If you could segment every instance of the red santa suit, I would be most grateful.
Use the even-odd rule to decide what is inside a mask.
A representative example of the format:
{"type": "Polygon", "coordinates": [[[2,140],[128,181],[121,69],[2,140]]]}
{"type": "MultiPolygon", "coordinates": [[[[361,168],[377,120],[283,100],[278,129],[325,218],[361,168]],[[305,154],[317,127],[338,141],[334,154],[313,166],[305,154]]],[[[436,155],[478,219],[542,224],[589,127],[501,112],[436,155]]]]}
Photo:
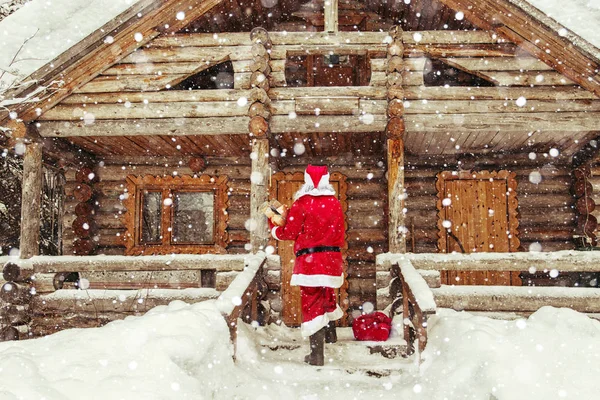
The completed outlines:
{"type": "Polygon", "coordinates": [[[304,337],[314,334],[330,322],[339,319],[343,316],[343,312],[337,303],[334,289],[341,287],[344,281],[341,249],[345,242],[344,214],[340,202],[335,196],[335,191],[329,183],[329,174],[326,166],[321,167],[309,165],[305,173],[305,183],[295,196],[295,200],[287,215],[286,224],[282,227],[272,226],[271,234],[276,240],[295,240],[294,249],[296,256],[291,282],[291,286],[300,286],[302,310],[302,319],[301,332],[304,337]]]}

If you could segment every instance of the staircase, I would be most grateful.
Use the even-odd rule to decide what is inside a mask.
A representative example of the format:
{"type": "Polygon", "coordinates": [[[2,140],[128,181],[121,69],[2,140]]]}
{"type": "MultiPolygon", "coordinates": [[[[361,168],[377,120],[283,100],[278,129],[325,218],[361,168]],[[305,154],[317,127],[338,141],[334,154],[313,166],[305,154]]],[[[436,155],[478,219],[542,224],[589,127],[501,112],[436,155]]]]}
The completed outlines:
{"type": "MultiPolygon", "coordinates": [[[[325,365],[321,367],[309,366],[303,362],[305,356],[308,352],[308,339],[302,339],[299,328],[290,328],[273,324],[263,327],[255,327],[241,323],[238,327],[238,350],[240,357],[248,356],[248,347],[256,356],[256,362],[274,364],[279,366],[294,364],[332,373],[338,372],[342,373],[362,375],[370,377],[382,377],[402,374],[408,371],[414,371],[418,370],[415,355],[408,357],[406,353],[406,343],[399,333],[394,329],[390,338],[386,342],[363,341],[356,341],[353,336],[351,328],[337,328],[338,342],[325,345],[325,365]]],[[[402,323],[398,319],[395,323],[402,323]]]]}

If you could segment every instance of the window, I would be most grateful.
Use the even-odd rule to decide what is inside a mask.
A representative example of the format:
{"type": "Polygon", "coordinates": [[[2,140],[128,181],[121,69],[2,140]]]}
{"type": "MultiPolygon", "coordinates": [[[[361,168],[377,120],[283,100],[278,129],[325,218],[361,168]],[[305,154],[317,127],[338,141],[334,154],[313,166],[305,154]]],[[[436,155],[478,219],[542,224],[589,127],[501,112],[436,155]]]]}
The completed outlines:
{"type": "Polygon", "coordinates": [[[367,55],[359,55],[337,54],[332,53],[321,55],[288,55],[285,66],[286,85],[292,87],[335,86],[365,86],[369,84],[370,70],[370,64],[367,55]]]}
{"type": "Polygon", "coordinates": [[[125,203],[127,209],[126,218],[127,233],[126,238],[127,255],[186,253],[198,254],[205,253],[224,253],[227,242],[227,178],[204,175],[198,177],[185,176],[181,177],[128,176],[127,180],[128,196],[125,203]]]}
{"type": "Polygon", "coordinates": [[[447,64],[441,60],[437,59],[427,59],[424,70],[424,86],[454,86],[477,87],[495,87],[494,83],[490,82],[482,77],[477,76],[472,73],[459,69],[447,64]]]}

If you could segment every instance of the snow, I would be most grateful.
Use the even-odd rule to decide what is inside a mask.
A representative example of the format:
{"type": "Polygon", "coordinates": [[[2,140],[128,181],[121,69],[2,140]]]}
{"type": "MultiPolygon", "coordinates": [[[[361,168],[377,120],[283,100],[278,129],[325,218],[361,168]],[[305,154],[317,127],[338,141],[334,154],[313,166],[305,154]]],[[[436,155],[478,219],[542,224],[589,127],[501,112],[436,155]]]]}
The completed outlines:
{"type": "Polygon", "coordinates": [[[134,4],[140,0],[34,0],[26,3],[23,7],[0,22],[0,46],[3,50],[0,54],[0,69],[8,71],[0,77],[0,94],[11,84],[28,76],[73,46],[134,4]]]}
{"type": "Polygon", "coordinates": [[[377,270],[382,271],[387,271],[391,265],[405,259],[411,260],[418,269],[428,268],[443,268],[443,264],[452,265],[459,265],[464,262],[485,261],[490,265],[490,270],[496,267],[506,270],[505,264],[514,265],[518,268],[532,265],[556,268],[561,271],[598,271],[600,263],[600,252],[588,251],[565,250],[552,252],[536,252],[490,253],[472,253],[468,254],[456,253],[422,253],[418,254],[410,253],[403,254],[395,253],[383,253],[376,256],[377,270]]]}
{"type": "Polygon", "coordinates": [[[220,311],[224,314],[231,314],[235,307],[241,304],[241,300],[252,281],[265,258],[265,253],[262,252],[255,255],[246,256],[246,266],[243,272],[239,273],[238,275],[224,292],[219,296],[217,304],[220,311]]]}
{"type": "MultiPolygon", "coordinates": [[[[597,399],[597,361],[600,356],[600,323],[569,309],[542,308],[527,319],[504,321],[441,309],[429,319],[429,341],[418,370],[414,358],[387,359],[370,351],[370,344],[352,341],[350,328],[339,329],[340,343],[326,346],[326,365],[320,369],[301,362],[308,347],[307,341],[300,338],[298,330],[275,325],[255,328],[240,322],[235,363],[228,329],[214,301],[189,305],[176,300],[168,306],[156,307],[143,316],[112,322],[100,328],[66,330],[43,338],[19,342],[0,342],[0,398],[9,400],[26,399],[66,400],[71,399],[282,399],[375,399],[380,398],[425,399],[520,400],[597,399]]],[[[400,337],[402,317],[394,319],[394,335],[385,345],[402,345],[400,337]]]]}
{"type": "Polygon", "coordinates": [[[436,305],[433,294],[423,277],[417,272],[410,261],[405,259],[399,262],[399,265],[404,281],[408,286],[421,310],[424,312],[435,312],[436,308],[436,305]]]}
{"type": "Polygon", "coordinates": [[[598,32],[598,26],[600,26],[600,0],[570,0],[566,1],[562,0],[510,0],[541,20],[541,22],[546,24],[557,31],[558,34],[565,37],[584,48],[597,58],[600,58],[600,35],[598,32]],[[572,32],[584,39],[597,48],[589,46],[571,33],[572,32]],[[542,14],[533,8],[529,5],[532,5],[544,13],[542,14]],[[544,18],[544,14],[559,24],[554,23],[548,18],[544,18]]]}

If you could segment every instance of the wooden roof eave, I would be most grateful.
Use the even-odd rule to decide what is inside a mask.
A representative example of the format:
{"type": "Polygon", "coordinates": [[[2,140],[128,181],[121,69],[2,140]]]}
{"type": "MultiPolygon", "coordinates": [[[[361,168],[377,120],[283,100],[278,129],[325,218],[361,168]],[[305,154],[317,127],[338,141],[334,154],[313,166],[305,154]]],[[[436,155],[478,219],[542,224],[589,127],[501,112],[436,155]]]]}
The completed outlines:
{"type": "Polygon", "coordinates": [[[455,10],[463,12],[466,18],[484,29],[493,31],[502,37],[518,45],[538,58],[582,87],[600,97],[600,75],[598,71],[600,67],[600,51],[584,39],[569,31],[567,36],[561,37],[557,32],[563,27],[534,7],[519,0],[440,0],[441,2],[455,10]]]}
{"type": "Polygon", "coordinates": [[[60,102],[76,89],[99,75],[102,71],[161,34],[176,32],[211,9],[223,0],[140,0],[125,11],[23,80],[37,82],[33,85],[23,86],[5,94],[7,99],[23,99],[25,100],[0,111],[0,125],[6,123],[9,117],[9,112],[16,112],[20,120],[31,121],[60,102]],[[61,82],[60,86],[56,86],[40,91],[40,85],[61,82]],[[176,19],[177,11],[185,10],[186,14],[183,20],[176,19]],[[133,35],[138,32],[142,34],[143,40],[137,42],[133,35]],[[113,39],[109,44],[105,38],[112,35],[113,39]]]}

